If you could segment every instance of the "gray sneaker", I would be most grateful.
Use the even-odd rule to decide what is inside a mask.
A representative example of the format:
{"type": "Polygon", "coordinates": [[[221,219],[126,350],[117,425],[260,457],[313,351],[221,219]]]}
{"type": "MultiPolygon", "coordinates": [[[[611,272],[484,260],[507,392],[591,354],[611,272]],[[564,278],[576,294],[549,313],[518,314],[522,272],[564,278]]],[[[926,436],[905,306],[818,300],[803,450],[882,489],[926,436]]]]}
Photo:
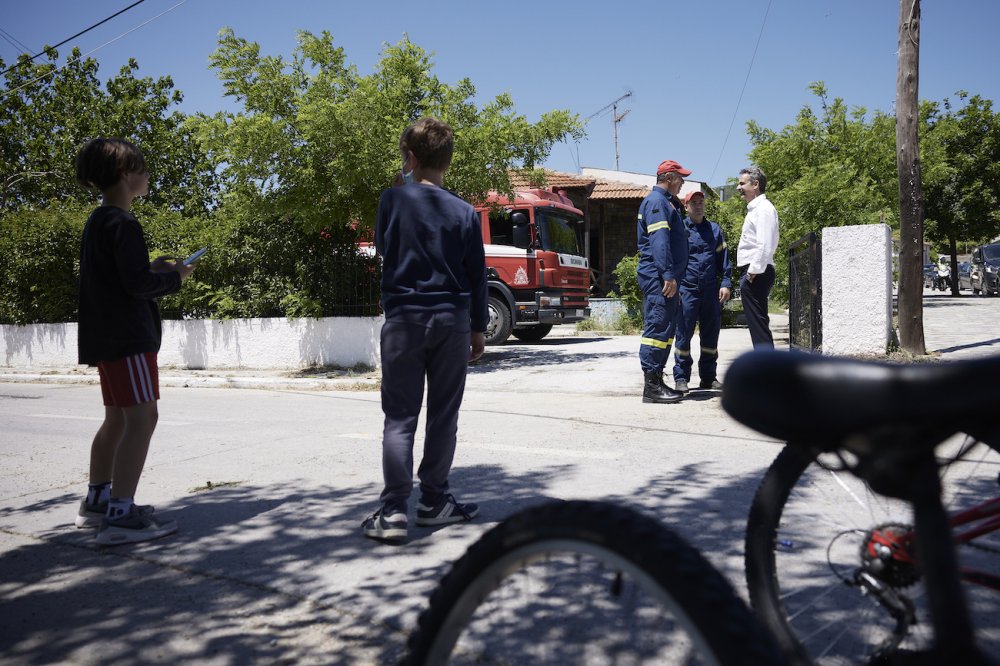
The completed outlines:
{"type": "Polygon", "coordinates": [[[681,393],[685,394],[689,392],[689,386],[687,381],[683,379],[676,379],[674,383],[674,390],[681,393]]]}
{"type": "MultiPolygon", "coordinates": [[[[108,501],[95,504],[88,504],[85,499],[80,502],[77,516],[75,520],[75,526],[78,528],[96,528],[100,526],[102,521],[106,516],[108,507],[108,501]]],[[[135,505],[141,515],[153,515],[155,508],[149,505],[135,505]]]]}
{"type": "Polygon", "coordinates": [[[430,505],[425,505],[423,496],[417,507],[416,525],[421,526],[436,526],[468,521],[476,517],[480,511],[475,503],[458,503],[452,494],[444,494],[435,502],[430,505]]]}
{"type": "Polygon", "coordinates": [[[143,513],[138,506],[133,505],[129,513],[119,518],[112,520],[106,517],[102,519],[96,538],[97,545],[107,546],[120,545],[158,539],[176,532],[178,528],[176,521],[161,521],[153,518],[151,514],[143,513]]]}
{"type": "Polygon", "coordinates": [[[406,514],[401,512],[386,514],[384,507],[380,507],[376,512],[366,518],[362,524],[363,533],[366,537],[388,541],[401,541],[406,539],[408,534],[408,523],[406,514]]]}
{"type": "Polygon", "coordinates": [[[706,390],[722,390],[722,384],[716,379],[711,380],[701,380],[699,384],[699,389],[706,390]]]}

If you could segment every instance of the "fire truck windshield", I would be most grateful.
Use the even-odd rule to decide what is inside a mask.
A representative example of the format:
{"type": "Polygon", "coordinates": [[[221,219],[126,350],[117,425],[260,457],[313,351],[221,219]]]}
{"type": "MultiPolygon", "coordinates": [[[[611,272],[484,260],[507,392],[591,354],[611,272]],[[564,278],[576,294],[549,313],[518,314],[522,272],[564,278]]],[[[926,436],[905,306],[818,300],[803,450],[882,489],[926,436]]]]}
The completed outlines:
{"type": "Polygon", "coordinates": [[[565,211],[548,208],[538,208],[536,212],[536,225],[541,237],[542,250],[579,256],[583,255],[581,239],[583,223],[582,218],[565,211]]]}

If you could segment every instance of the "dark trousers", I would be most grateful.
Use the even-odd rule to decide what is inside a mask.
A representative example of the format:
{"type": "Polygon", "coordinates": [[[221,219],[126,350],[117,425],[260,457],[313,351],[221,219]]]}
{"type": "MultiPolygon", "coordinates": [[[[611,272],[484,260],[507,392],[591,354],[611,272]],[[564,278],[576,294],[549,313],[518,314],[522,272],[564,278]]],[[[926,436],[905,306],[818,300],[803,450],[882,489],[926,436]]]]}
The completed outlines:
{"type": "Polygon", "coordinates": [[[678,297],[665,298],[661,293],[646,294],[643,299],[644,328],[640,341],[639,360],[644,373],[662,372],[665,366],[674,340],[678,303],[678,297]]]}
{"type": "Polygon", "coordinates": [[[775,280],[775,270],[773,265],[768,265],[764,273],[756,275],[753,282],[748,281],[744,267],[744,273],[740,283],[741,295],[741,301],[750,332],[751,338],[754,348],[774,348],[773,336],[769,328],[768,299],[775,280]]]}
{"type": "Polygon", "coordinates": [[[385,486],[380,498],[385,507],[405,511],[413,483],[413,444],[423,397],[425,378],[427,386],[427,415],[423,455],[417,474],[420,480],[421,495],[436,498],[449,490],[448,478],[455,453],[459,410],[463,397],[470,350],[470,328],[468,313],[452,313],[428,314],[423,322],[386,320],[381,330],[382,406],[385,415],[383,437],[383,472],[385,486]]]}
{"type": "Polygon", "coordinates": [[[680,289],[681,306],[677,319],[677,329],[674,350],[675,364],[673,370],[674,380],[690,381],[693,362],[691,347],[695,326],[699,328],[700,350],[698,367],[701,382],[710,382],[717,378],[718,344],[721,326],[721,315],[722,307],[719,301],[718,286],[689,288],[682,285],[680,289]]]}

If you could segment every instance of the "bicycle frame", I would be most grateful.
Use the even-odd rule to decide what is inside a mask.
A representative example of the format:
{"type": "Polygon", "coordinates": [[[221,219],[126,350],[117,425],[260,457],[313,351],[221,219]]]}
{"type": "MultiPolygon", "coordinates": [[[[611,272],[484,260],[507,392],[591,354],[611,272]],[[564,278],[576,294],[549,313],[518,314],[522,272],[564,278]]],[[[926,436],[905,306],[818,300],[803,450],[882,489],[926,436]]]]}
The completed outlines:
{"type": "MultiPolygon", "coordinates": [[[[975,547],[975,539],[994,532],[1000,529],[1000,497],[996,497],[949,516],[948,523],[951,529],[951,538],[955,546],[965,545],[975,547]],[[960,530],[965,525],[968,529],[960,530]]],[[[898,534],[873,534],[872,541],[890,548],[893,552],[892,558],[898,561],[916,565],[919,561],[911,546],[915,544],[916,534],[913,530],[898,534]]],[[[964,581],[980,585],[995,591],[1000,591],[1000,575],[966,567],[959,566],[958,571],[959,577],[964,581]]]]}
{"type": "MultiPolygon", "coordinates": [[[[972,544],[975,539],[1000,529],[1000,498],[994,498],[952,516],[949,522],[952,528],[953,541],[957,545],[965,545],[972,544]],[[968,529],[961,532],[955,529],[966,525],[973,525],[968,529]]],[[[996,591],[1000,591],[1000,576],[990,573],[964,567],[959,567],[959,575],[965,581],[977,584],[996,591]]]]}

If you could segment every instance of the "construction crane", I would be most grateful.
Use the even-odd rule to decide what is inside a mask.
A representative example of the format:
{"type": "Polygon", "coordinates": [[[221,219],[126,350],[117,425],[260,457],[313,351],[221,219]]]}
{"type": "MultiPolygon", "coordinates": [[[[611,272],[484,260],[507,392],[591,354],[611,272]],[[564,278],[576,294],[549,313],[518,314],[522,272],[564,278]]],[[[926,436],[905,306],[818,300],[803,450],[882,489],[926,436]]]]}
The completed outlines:
{"type": "Polygon", "coordinates": [[[615,162],[616,170],[619,170],[619,161],[620,157],[618,139],[618,124],[630,113],[630,109],[625,110],[619,114],[617,110],[618,104],[624,100],[629,98],[634,94],[630,89],[626,93],[588,117],[584,122],[587,123],[594,118],[604,115],[609,109],[612,111],[615,154],[615,162]]]}

